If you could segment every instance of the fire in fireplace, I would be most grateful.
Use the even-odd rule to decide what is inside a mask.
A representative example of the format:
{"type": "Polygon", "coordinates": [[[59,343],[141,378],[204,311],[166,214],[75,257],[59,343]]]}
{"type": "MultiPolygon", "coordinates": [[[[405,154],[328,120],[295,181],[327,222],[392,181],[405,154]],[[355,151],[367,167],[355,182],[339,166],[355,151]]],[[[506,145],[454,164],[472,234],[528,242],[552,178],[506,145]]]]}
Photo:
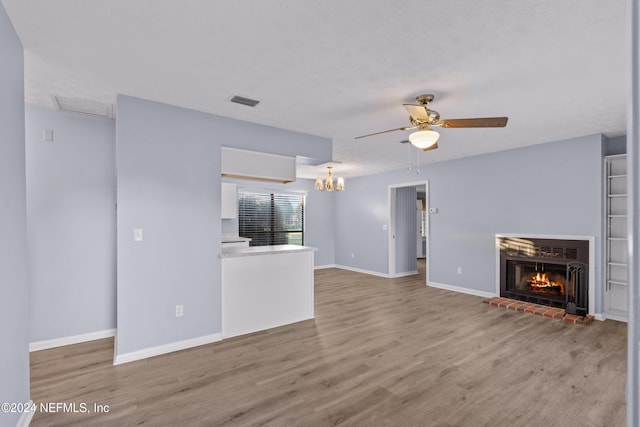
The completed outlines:
{"type": "Polygon", "coordinates": [[[569,313],[574,314],[586,315],[588,308],[587,294],[588,246],[588,241],[510,238],[500,238],[500,296],[522,300],[555,307],[565,308],[569,313]]]}
{"type": "Polygon", "coordinates": [[[526,260],[508,259],[506,266],[506,272],[509,286],[507,287],[514,292],[543,296],[550,298],[556,298],[563,302],[565,297],[566,269],[566,265],[559,265],[551,263],[533,262],[526,260]]]}
{"type": "Polygon", "coordinates": [[[531,275],[527,281],[529,292],[545,295],[560,296],[565,296],[564,285],[564,279],[560,278],[555,281],[549,279],[547,273],[542,273],[538,272],[534,275],[531,275]]]}

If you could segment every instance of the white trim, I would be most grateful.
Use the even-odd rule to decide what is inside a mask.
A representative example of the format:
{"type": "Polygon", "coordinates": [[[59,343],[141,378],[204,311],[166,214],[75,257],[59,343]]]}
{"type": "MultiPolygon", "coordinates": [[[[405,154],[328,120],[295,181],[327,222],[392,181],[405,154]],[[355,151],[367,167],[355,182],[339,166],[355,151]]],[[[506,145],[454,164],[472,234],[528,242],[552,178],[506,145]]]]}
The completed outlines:
{"type": "Polygon", "coordinates": [[[594,314],[594,319],[599,321],[603,321],[607,319],[607,316],[603,313],[598,313],[594,314]]]}
{"type": "Polygon", "coordinates": [[[489,292],[482,291],[474,289],[467,288],[450,285],[434,282],[428,282],[427,285],[431,287],[461,293],[482,297],[487,298],[492,298],[497,296],[496,294],[489,292]]]}
{"type": "MultiPolygon", "coordinates": [[[[24,411],[19,419],[17,425],[16,423],[16,427],[28,427],[36,411],[32,411],[28,410],[30,411],[24,411]]],[[[29,408],[33,408],[34,404],[33,400],[30,400],[28,404],[29,408]]]]}
{"type": "Polygon", "coordinates": [[[386,278],[390,278],[388,274],[374,271],[368,270],[352,267],[341,265],[335,265],[335,268],[337,268],[360,273],[367,274],[380,277],[386,278]]]}
{"type": "Polygon", "coordinates": [[[83,334],[53,339],[34,342],[29,343],[29,352],[37,351],[69,345],[76,344],[99,339],[114,337],[117,329],[109,329],[107,330],[99,331],[83,334]]]}
{"type": "Polygon", "coordinates": [[[639,308],[640,298],[640,253],[637,249],[640,245],[640,177],[640,153],[638,149],[640,134],[640,7],[639,1],[627,0],[627,44],[628,48],[627,81],[626,149],[627,153],[627,242],[629,250],[628,271],[628,313],[627,336],[627,362],[626,401],[627,425],[635,427],[640,425],[640,364],[640,325],[639,308]]]}
{"type": "Polygon", "coordinates": [[[430,217],[429,213],[430,203],[429,179],[423,181],[418,181],[394,184],[388,186],[388,222],[387,227],[388,233],[388,272],[387,277],[402,277],[395,274],[396,265],[395,252],[395,241],[394,237],[395,233],[395,190],[399,188],[425,186],[425,199],[427,214],[425,218],[426,251],[425,255],[426,261],[426,272],[425,283],[429,283],[430,267],[430,217]]]}
{"type": "Polygon", "coordinates": [[[331,268],[337,268],[339,267],[335,264],[326,264],[328,265],[324,265],[314,266],[314,270],[326,269],[331,268]]]}
{"type": "Polygon", "coordinates": [[[602,320],[609,319],[626,323],[628,323],[628,318],[624,315],[618,315],[610,313],[600,313],[593,316],[597,320],[602,320]]]}
{"type": "Polygon", "coordinates": [[[143,359],[164,354],[186,349],[216,342],[223,340],[221,332],[216,334],[208,335],[176,342],[157,346],[122,354],[115,355],[113,364],[117,365],[143,359]]]}
{"type": "Polygon", "coordinates": [[[378,272],[370,270],[361,269],[359,268],[341,265],[335,264],[328,265],[318,266],[314,267],[315,270],[322,269],[330,268],[334,268],[346,270],[385,278],[398,278],[418,274],[418,270],[410,271],[411,272],[397,273],[396,275],[392,276],[388,274],[378,272]]]}
{"type": "Polygon", "coordinates": [[[413,271],[398,273],[394,274],[393,276],[389,275],[388,276],[388,277],[393,278],[399,278],[414,275],[418,274],[418,272],[417,270],[413,270],[413,271]]]}

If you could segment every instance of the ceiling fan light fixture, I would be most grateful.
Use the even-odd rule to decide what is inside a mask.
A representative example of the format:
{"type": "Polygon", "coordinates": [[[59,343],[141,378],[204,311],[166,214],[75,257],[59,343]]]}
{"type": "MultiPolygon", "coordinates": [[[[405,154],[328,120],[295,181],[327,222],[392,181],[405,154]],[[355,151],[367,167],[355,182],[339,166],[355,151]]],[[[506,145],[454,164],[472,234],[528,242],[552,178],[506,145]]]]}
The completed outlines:
{"type": "Polygon", "coordinates": [[[430,129],[416,131],[409,135],[409,142],[416,147],[424,150],[431,147],[436,144],[439,138],[439,133],[430,129]]]}

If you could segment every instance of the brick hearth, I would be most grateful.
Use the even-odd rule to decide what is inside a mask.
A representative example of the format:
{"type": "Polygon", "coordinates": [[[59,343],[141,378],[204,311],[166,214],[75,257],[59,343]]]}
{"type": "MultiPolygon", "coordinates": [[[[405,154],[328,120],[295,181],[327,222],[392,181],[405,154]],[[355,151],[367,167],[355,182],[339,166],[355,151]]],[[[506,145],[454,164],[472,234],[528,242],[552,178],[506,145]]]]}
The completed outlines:
{"type": "Polygon", "coordinates": [[[594,317],[590,315],[584,317],[566,313],[564,309],[535,304],[527,302],[501,297],[493,297],[495,298],[485,299],[483,302],[495,307],[499,307],[521,312],[533,314],[554,319],[562,320],[569,323],[587,325],[591,323],[594,317]]]}

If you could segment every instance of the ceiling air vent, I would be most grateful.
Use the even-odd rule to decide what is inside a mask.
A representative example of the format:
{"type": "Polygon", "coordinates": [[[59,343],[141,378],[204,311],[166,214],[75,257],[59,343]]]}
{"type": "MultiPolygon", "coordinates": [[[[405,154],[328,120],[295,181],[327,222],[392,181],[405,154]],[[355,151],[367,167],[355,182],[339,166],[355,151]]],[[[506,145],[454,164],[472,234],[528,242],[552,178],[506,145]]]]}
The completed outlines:
{"type": "Polygon", "coordinates": [[[260,101],[240,96],[233,96],[230,101],[236,103],[252,107],[255,107],[260,101]]]}
{"type": "Polygon", "coordinates": [[[57,96],[53,96],[54,103],[59,110],[91,115],[113,119],[114,117],[114,109],[112,104],[107,104],[95,101],[77,98],[57,96]]]}

